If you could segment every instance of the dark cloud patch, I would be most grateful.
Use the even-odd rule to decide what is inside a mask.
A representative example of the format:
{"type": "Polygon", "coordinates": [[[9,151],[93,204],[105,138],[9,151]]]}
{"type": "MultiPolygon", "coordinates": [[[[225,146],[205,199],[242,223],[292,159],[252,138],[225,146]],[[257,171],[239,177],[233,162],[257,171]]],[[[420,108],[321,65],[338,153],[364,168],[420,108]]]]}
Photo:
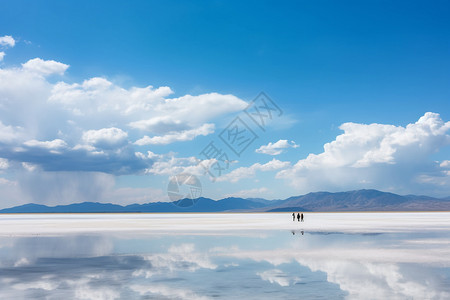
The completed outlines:
{"type": "Polygon", "coordinates": [[[133,174],[138,173],[151,166],[153,162],[149,159],[144,159],[135,155],[133,147],[129,145],[118,149],[110,150],[98,150],[90,151],[84,148],[76,149],[59,149],[55,150],[37,147],[21,146],[20,148],[3,145],[0,145],[0,157],[6,158],[12,161],[31,163],[38,166],[45,171],[71,171],[100,172],[117,175],[133,174]]]}

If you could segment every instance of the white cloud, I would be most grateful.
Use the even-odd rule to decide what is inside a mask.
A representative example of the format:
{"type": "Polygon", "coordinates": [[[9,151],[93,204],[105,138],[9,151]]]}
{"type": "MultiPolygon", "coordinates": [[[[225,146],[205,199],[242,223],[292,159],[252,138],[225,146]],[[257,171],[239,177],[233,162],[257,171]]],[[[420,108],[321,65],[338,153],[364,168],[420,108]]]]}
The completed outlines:
{"type": "Polygon", "coordinates": [[[133,87],[126,89],[116,85],[104,78],[91,78],[80,84],[76,83],[70,84],[63,82],[58,83],[53,87],[49,101],[60,104],[65,108],[80,115],[84,115],[104,113],[116,113],[118,118],[129,117],[129,126],[137,129],[154,132],[155,128],[160,133],[171,131],[175,124],[177,130],[201,125],[221,115],[241,110],[246,107],[247,103],[232,95],[223,95],[216,93],[211,93],[195,96],[187,95],[177,98],[166,98],[174,92],[168,87],[164,86],[154,89],[151,85],[144,88],[133,87]],[[161,131],[166,125],[170,129],[161,131]]]}
{"type": "Polygon", "coordinates": [[[23,257],[21,258],[14,263],[14,267],[18,267],[30,265],[30,261],[27,258],[23,257]]]}
{"type": "Polygon", "coordinates": [[[38,169],[38,166],[34,164],[25,162],[22,162],[21,164],[23,168],[29,172],[32,172],[38,169]]]}
{"type": "Polygon", "coordinates": [[[209,93],[196,96],[188,95],[176,98],[166,98],[174,92],[168,87],[154,88],[150,86],[143,88],[134,87],[126,89],[116,85],[104,78],[92,78],[81,83],[69,84],[61,81],[52,87],[49,103],[57,104],[77,118],[90,123],[96,120],[109,120],[113,119],[134,129],[139,135],[143,132],[149,132],[154,135],[146,135],[137,139],[135,145],[148,145],[153,144],[162,145],[180,141],[189,141],[200,135],[207,135],[214,132],[214,124],[207,121],[213,121],[216,117],[243,109],[247,103],[232,95],[223,95],[216,93],[209,93]],[[97,116],[94,120],[92,116],[97,116]]]}
{"type": "Polygon", "coordinates": [[[421,184],[426,183],[419,178],[424,175],[428,176],[432,175],[443,176],[438,163],[430,160],[429,156],[450,143],[450,137],[447,132],[450,128],[450,122],[444,122],[438,114],[428,112],[416,122],[409,124],[405,127],[380,124],[369,124],[345,123],[340,127],[344,132],[333,141],[324,145],[324,152],[317,154],[311,154],[306,158],[300,160],[290,168],[281,171],[277,174],[277,178],[285,178],[301,192],[307,192],[319,190],[344,190],[368,187],[402,193],[418,192],[422,194],[427,192],[434,193],[438,192],[433,185],[421,184]]]}
{"type": "Polygon", "coordinates": [[[51,150],[56,150],[67,147],[67,143],[64,141],[60,139],[54,139],[56,140],[49,141],[45,141],[31,140],[24,142],[24,145],[30,147],[34,147],[43,148],[51,150]]]}
{"type": "MultiPolygon", "coordinates": [[[[128,174],[142,171],[151,164],[150,160],[136,157],[132,144],[128,144],[125,138],[126,134],[121,128],[130,121],[123,121],[115,115],[98,113],[82,118],[66,110],[62,104],[49,101],[54,84],[48,82],[46,78],[24,67],[0,69],[0,149],[2,156],[13,162],[25,163],[40,167],[44,170],[59,171],[98,171],[102,172],[128,174]],[[117,126],[110,126],[111,119],[118,122],[117,126]],[[92,130],[102,127],[106,130],[92,130]],[[106,147],[98,149],[93,146],[106,147]],[[52,147],[58,147],[56,152],[52,147]],[[86,144],[86,141],[94,144],[86,144]]],[[[92,80],[87,86],[99,86],[109,84],[98,80],[92,80]]]]}
{"type": "Polygon", "coordinates": [[[2,37],[0,37],[0,46],[9,47],[14,47],[15,45],[15,39],[11,36],[6,35],[2,37]]]}
{"type": "Polygon", "coordinates": [[[130,127],[145,131],[161,133],[173,132],[174,131],[179,131],[186,128],[186,125],[182,121],[173,119],[171,116],[167,115],[165,116],[158,116],[151,119],[145,120],[140,120],[135,122],[131,122],[129,125],[130,127]]]}
{"type": "Polygon", "coordinates": [[[160,108],[162,110],[173,115],[175,119],[186,120],[192,119],[202,123],[206,122],[208,120],[212,120],[216,117],[224,114],[239,111],[243,109],[247,106],[247,103],[232,95],[223,95],[216,93],[210,93],[206,94],[202,94],[197,96],[187,95],[177,98],[167,99],[164,106],[160,108]]]}
{"type": "Polygon", "coordinates": [[[22,63],[23,70],[35,73],[45,76],[46,76],[54,74],[63,75],[69,66],[69,65],[64,64],[53,60],[43,60],[40,58],[35,58],[30,60],[23,64],[22,63]]]}
{"type": "Polygon", "coordinates": [[[226,181],[234,183],[246,178],[250,178],[254,177],[257,171],[267,172],[268,171],[273,171],[282,169],[286,168],[290,166],[290,162],[284,162],[276,159],[272,159],[272,160],[264,164],[256,163],[248,167],[240,167],[228,173],[217,178],[218,182],[226,181]]]}
{"type": "Polygon", "coordinates": [[[441,162],[440,165],[441,168],[450,168],[450,160],[445,160],[441,162]]]}
{"type": "Polygon", "coordinates": [[[17,184],[17,182],[13,181],[3,178],[0,177],[0,185],[12,186],[16,186],[17,184]]]}
{"type": "Polygon", "coordinates": [[[9,166],[9,161],[7,159],[1,158],[0,159],[0,170],[4,170],[8,168],[9,166]]]}
{"type": "Polygon", "coordinates": [[[2,61],[3,60],[5,55],[6,55],[5,52],[1,51],[0,52],[0,61],[2,61]]]}
{"type": "Polygon", "coordinates": [[[124,145],[127,140],[128,134],[119,128],[112,127],[110,128],[104,128],[97,130],[90,130],[83,132],[82,136],[82,140],[86,143],[93,146],[101,148],[111,148],[124,145]]]}
{"type": "Polygon", "coordinates": [[[164,101],[164,98],[174,92],[168,87],[162,87],[155,89],[150,85],[144,88],[132,87],[128,90],[116,85],[104,78],[99,77],[95,77],[90,79],[84,80],[81,84],[77,83],[70,84],[63,82],[59,82],[53,86],[49,100],[51,102],[60,104],[65,108],[83,115],[117,112],[121,115],[139,114],[155,109],[155,106],[164,101]]]}
{"type": "Polygon", "coordinates": [[[14,290],[15,289],[21,290],[36,289],[40,289],[44,290],[49,291],[56,289],[58,287],[58,283],[42,280],[39,281],[35,281],[30,283],[18,283],[13,285],[14,290]]]}
{"type": "Polygon", "coordinates": [[[245,102],[234,96],[211,93],[195,96],[187,95],[176,98],[166,98],[174,92],[167,86],[155,88],[151,86],[123,88],[104,78],[96,77],[85,80],[80,83],[59,82],[55,84],[47,80],[45,75],[56,74],[63,74],[68,65],[54,61],[37,58],[24,63],[21,68],[0,68],[0,139],[2,155],[12,161],[40,166],[43,170],[62,171],[90,171],[131,173],[141,171],[151,165],[151,159],[135,155],[134,145],[128,142],[129,135],[140,144],[166,144],[178,141],[189,141],[200,135],[207,135],[213,133],[215,125],[211,121],[216,117],[232,112],[238,111],[246,106],[245,102]],[[59,147],[58,160],[54,159],[55,150],[51,147],[59,147]],[[142,131],[152,133],[144,137],[142,131]],[[131,131],[125,130],[127,126],[131,131]]]}
{"type": "MultiPolygon", "coordinates": [[[[153,160],[153,163],[151,167],[146,169],[146,173],[155,174],[153,175],[173,176],[182,173],[187,173],[199,176],[203,175],[207,170],[202,166],[207,166],[217,161],[213,159],[209,160],[200,160],[195,157],[185,157],[177,158],[174,153],[170,153],[163,155],[156,154],[148,150],[147,158],[153,160]]],[[[144,155],[141,152],[138,156],[144,155]]]]}
{"type": "Polygon", "coordinates": [[[22,128],[18,127],[8,126],[4,125],[0,119],[0,142],[3,143],[9,143],[18,139],[22,136],[22,128]]]}
{"type": "Polygon", "coordinates": [[[159,145],[163,145],[173,143],[173,142],[188,141],[192,140],[198,136],[205,136],[213,133],[216,125],[207,123],[197,128],[182,131],[178,132],[171,132],[165,135],[161,136],[157,136],[151,137],[145,136],[134,143],[137,145],[152,145],[150,144],[159,145]]]}
{"type": "Polygon", "coordinates": [[[269,143],[268,145],[263,145],[259,148],[255,150],[255,152],[260,153],[271,155],[278,155],[282,153],[288,148],[295,148],[300,147],[293,141],[284,140],[280,140],[274,143],[270,142],[269,143]]]}

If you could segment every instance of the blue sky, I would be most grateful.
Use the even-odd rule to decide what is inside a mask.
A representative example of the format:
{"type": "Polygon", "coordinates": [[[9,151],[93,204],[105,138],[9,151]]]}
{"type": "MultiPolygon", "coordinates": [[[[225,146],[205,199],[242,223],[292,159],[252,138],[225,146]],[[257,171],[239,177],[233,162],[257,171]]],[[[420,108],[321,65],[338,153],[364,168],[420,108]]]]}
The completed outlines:
{"type": "MultiPolygon", "coordinates": [[[[181,172],[189,172],[199,176],[203,185],[203,195],[217,199],[228,196],[279,198],[321,190],[338,191],[362,188],[373,188],[405,194],[411,193],[448,196],[449,186],[450,71],[449,4],[444,1],[399,1],[289,2],[171,1],[147,1],[128,3],[117,1],[38,2],[28,1],[10,1],[0,3],[0,60],[0,146],[0,191],[4,206],[33,202],[52,204],[88,201],[125,203],[167,200],[166,189],[169,177],[181,172]],[[283,110],[283,116],[273,119],[265,131],[253,126],[258,138],[238,157],[229,157],[233,162],[222,177],[213,182],[199,170],[196,162],[202,149],[211,141],[219,141],[219,134],[262,90],[283,110]]],[[[251,120],[242,118],[252,126],[251,120]]]]}

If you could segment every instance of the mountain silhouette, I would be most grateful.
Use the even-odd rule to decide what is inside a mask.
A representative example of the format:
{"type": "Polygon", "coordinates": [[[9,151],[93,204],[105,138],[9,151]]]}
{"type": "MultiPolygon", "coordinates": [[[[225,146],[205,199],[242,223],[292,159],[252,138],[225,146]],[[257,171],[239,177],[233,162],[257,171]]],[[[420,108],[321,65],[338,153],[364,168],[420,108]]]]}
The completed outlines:
{"type": "Polygon", "coordinates": [[[136,213],[143,212],[159,213],[182,212],[277,212],[300,211],[322,212],[345,211],[450,211],[450,197],[442,198],[437,198],[426,196],[409,195],[403,196],[397,194],[368,189],[334,193],[328,192],[315,192],[304,195],[291,197],[283,200],[268,200],[260,198],[242,198],[232,197],[219,200],[213,200],[208,198],[184,199],[177,202],[154,202],[143,204],[132,204],[124,206],[110,203],[86,202],[66,205],[50,206],[32,203],[0,210],[0,213],[136,213]]]}

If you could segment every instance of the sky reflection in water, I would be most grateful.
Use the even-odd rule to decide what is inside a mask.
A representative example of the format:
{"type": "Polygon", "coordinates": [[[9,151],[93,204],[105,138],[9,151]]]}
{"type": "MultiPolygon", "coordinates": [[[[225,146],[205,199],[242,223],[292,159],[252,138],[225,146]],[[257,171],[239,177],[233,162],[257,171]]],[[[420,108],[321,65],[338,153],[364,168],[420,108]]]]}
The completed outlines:
{"type": "Polygon", "coordinates": [[[89,299],[147,298],[168,299],[208,299],[213,298],[278,299],[380,299],[384,298],[395,299],[450,299],[450,233],[445,231],[416,233],[350,233],[276,230],[249,230],[237,232],[233,235],[214,232],[176,235],[136,233],[115,233],[9,237],[0,237],[0,298],[34,298],[57,299],[66,298],[89,299]]]}

